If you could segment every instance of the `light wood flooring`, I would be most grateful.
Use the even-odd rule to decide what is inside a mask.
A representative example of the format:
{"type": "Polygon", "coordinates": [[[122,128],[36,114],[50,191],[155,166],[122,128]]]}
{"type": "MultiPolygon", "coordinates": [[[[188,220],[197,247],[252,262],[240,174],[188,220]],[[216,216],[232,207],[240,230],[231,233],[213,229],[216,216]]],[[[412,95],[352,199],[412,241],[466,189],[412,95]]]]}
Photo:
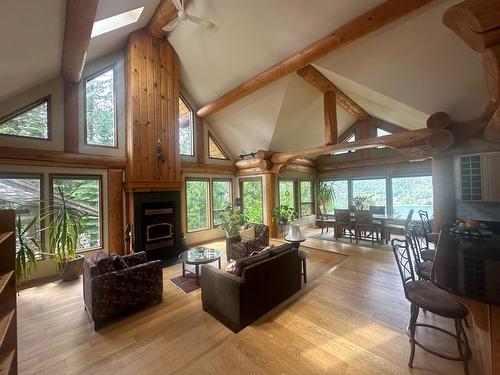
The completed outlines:
{"type": "MultiPolygon", "coordinates": [[[[407,368],[409,344],[405,331],[409,316],[409,306],[403,295],[401,284],[391,252],[353,245],[338,244],[310,238],[303,245],[311,248],[311,256],[308,261],[309,281],[300,292],[236,335],[201,309],[200,290],[185,294],[168,280],[181,273],[181,264],[164,269],[164,302],[118,320],[95,333],[83,308],[81,280],[69,283],[55,282],[23,290],[18,298],[19,312],[19,368],[21,374],[327,374],[463,374],[461,364],[440,359],[417,349],[413,370],[407,368]]],[[[453,352],[456,344],[446,337],[424,331],[420,338],[453,352]]],[[[451,327],[447,322],[428,314],[424,319],[451,327]]],[[[477,374],[474,356],[470,366],[471,374],[477,374]]],[[[224,249],[224,242],[220,241],[209,245],[224,249]]]]}

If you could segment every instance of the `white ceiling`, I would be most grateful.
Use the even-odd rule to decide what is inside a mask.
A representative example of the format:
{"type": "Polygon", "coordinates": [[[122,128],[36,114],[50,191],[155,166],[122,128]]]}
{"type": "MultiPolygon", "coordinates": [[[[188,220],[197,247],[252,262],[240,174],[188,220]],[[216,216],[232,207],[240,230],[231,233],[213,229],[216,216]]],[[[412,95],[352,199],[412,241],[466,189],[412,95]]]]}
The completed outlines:
{"type": "Polygon", "coordinates": [[[0,5],[0,100],[8,97],[45,81],[58,75],[60,71],[60,67],[64,29],[65,11],[66,0],[1,0],[0,5]]]}

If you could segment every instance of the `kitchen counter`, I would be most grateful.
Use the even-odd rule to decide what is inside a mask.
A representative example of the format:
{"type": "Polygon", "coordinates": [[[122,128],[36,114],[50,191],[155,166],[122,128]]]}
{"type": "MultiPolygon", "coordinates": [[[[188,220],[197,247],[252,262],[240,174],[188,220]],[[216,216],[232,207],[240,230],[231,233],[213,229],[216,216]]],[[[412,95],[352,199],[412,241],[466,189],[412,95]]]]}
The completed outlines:
{"type": "Polygon", "coordinates": [[[473,332],[475,337],[476,349],[472,351],[474,356],[478,356],[482,374],[489,375],[500,374],[500,235],[480,238],[468,238],[451,235],[448,227],[442,229],[436,251],[431,278],[434,284],[447,291],[465,305],[471,313],[473,320],[473,332]]]}

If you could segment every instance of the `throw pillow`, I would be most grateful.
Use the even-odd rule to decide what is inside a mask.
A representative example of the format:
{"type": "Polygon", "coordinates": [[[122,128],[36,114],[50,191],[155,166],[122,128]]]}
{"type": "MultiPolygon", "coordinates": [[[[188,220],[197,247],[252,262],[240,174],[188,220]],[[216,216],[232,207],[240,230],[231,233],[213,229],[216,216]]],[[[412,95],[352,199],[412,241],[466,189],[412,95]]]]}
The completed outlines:
{"type": "Polygon", "coordinates": [[[92,256],[92,261],[94,262],[98,269],[100,274],[104,274],[115,271],[114,270],[113,261],[111,257],[104,251],[100,250],[95,252],[92,256]]]}
{"type": "Polygon", "coordinates": [[[224,267],[224,270],[229,273],[237,275],[236,274],[236,270],[237,272],[236,265],[236,261],[234,260],[230,262],[224,267]]]}
{"type": "Polygon", "coordinates": [[[126,262],[124,261],[122,257],[114,252],[111,252],[110,256],[111,256],[113,263],[114,270],[121,270],[127,268],[128,268],[128,266],[126,262]]]}
{"type": "Polygon", "coordinates": [[[241,238],[242,243],[243,242],[256,239],[255,238],[255,228],[256,227],[252,226],[248,228],[240,231],[239,233],[241,238]]]}
{"type": "Polygon", "coordinates": [[[262,254],[269,252],[273,249],[275,245],[273,244],[270,245],[266,247],[261,250],[257,251],[253,251],[250,255],[251,256],[262,254]]]}

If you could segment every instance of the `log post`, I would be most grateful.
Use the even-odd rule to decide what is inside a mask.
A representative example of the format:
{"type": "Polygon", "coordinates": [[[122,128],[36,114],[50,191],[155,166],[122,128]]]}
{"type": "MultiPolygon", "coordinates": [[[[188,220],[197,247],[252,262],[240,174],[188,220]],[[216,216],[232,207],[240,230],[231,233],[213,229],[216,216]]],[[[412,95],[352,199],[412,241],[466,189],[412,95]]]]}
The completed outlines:
{"type": "Polygon", "coordinates": [[[336,95],[334,91],[329,91],[324,93],[324,120],[325,140],[325,144],[328,145],[336,144],[338,136],[337,129],[337,122],[336,99],[336,95]]]}
{"type": "Polygon", "coordinates": [[[500,43],[487,49],[483,53],[483,68],[485,76],[487,89],[489,94],[490,100],[494,102],[500,100],[500,43]]]}
{"type": "Polygon", "coordinates": [[[276,177],[272,174],[267,174],[264,176],[265,186],[265,217],[266,223],[269,227],[269,236],[273,238],[277,237],[277,227],[275,223],[272,218],[272,210],[275,206],[276,202],[276,177]]]}
{"type": "Polygon", "coordinates": [[[499,106],[491,118],[488,124],[484,130],[484,138],[488,141],[496,143],[500,143],[500,106],[499,106]]]}
{"type": "Polygon", "coordinates": [[[124,206],[123,193],[123,169],[108,169],[108,245],[108,249],[113,251],[121,255],[125,255],[124,227],[123,204],[124,206]]]}
{"type": "Polygon", "coordinates": [[[433,209],[434,213],[433,226],[433,231],[438,232],[443,225],[455,223],[456,217],[455,179],[453,157],[451,156],[444,157],[437,157],[433,158],[431,163],[433,182],[433,209]]]}

